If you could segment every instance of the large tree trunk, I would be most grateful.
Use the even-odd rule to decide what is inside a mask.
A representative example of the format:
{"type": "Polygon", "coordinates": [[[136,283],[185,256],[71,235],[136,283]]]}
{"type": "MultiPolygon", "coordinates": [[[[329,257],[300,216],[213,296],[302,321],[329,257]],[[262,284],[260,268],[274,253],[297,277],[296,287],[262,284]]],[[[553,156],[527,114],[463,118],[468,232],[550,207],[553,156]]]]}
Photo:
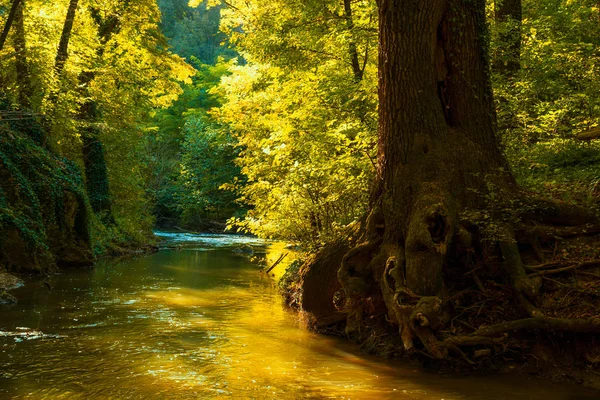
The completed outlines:
{"type": "Polygon", "coordinates": [[[13,0],[9,14],[4,26],[2,33],[0,35],[0,51],[2,50],[6,41],[8,34],[13,23],[18,9],[20,7],[22,0],[13,0]]]}
{"type": "Polygon", "coordinates": [[[400,326],[405,347],[411,349],[413,335],[419,336],[426,346],[430,340],[428,332],[419,332],[415,315],[427,315],[428,325],[442,316],[435,315],[444,293],[443,269],[448,253],[460,228],[461,212],[468,208],[481,209],[485,206],[486,182],[492,180],[506,192],[517,192],[495,134],[495,117],[486,55],[484,1],[440,0],[421,1],[379,0],[380,41],[378,169],[371,208],[362,244],[346,256],[338,274],[350,300],[358,296],[353,292],[357,279],[372,281],[370,291],[382,294],[390,321],[400,326]],[[372,260],[366,269],[363,260],[372,260]],[[421,306],[412,304],[419,297],[421,306]]]}
{"type": "Polygon", "coordinates": [[[485,19],[482,0],[468,3],[458,0],[432,0],[421,2],[380,0],[380,91],[377,189],[373,206],[373,216],[384,224],[381,228],[385,241],[397,249],[405,263],[407,285],[416,293],[423,295],[436,295],[442,290],[441,272],[442,262],[459,224],[459,213],[468,207],[482,208],[486,187],[485,180],[493,177],[504,188],[512,190],[514,183],[495,134],[495,117],[485,51],[485,19]]]}
{"type": "MultiPolygon", "coordinates": [[[[488,38],[485,17],[485,0],[379,0],[379,119],[378,168],[369,212],[363,223],[356,245],[345,254],[340,264],[327,266],[336,268],[345,301],[344,309],[347,314],[347,331],[360,328],[363,321],[385,313],[387,322],[399,327],[405,349],[411,349],[417,337],[431,357],[444,358],[458,345],[490,344],[490,338],[485,335],[463,339],[451,337],[441,341],[438,334],[448,321],[444,305],[449,297],[446,281],[449,268],[464,261],[463,253],[483,248],[475,242],[483,237],[475,216],[482,215],[491,221],[496,233],[486,238],[486,243],[498,253],[499,263],[523,315],[542,317],[534,304],[540,280],[527,278],[515,237],[523,227],[515,222],[524,220],[527,213],[541,224],[598,221],[597,217],[578,209],[565,213],[564,207],[531,201],[521,194],[502,154],[497,136],[487,53],[488,38]],[[524,204],[521,211],[515,209],[524,204]]],[[[331,292],[312,290],[312,295],[330,296],[325,299],[312,299],[304,309],[315,316],[326,319],[314,305],[333,302],[331,292]]],[[[330,274],[311,270],[311,264],[303,268],[303,289],[310,288],[312,275],[331,282],[330,274]]],[[[465,264],[460,271],[461,280],[472,272],[472,265],[465,264]]],[[[318,255],[312,265],[320,269],[325,267],[318,255]]]]}

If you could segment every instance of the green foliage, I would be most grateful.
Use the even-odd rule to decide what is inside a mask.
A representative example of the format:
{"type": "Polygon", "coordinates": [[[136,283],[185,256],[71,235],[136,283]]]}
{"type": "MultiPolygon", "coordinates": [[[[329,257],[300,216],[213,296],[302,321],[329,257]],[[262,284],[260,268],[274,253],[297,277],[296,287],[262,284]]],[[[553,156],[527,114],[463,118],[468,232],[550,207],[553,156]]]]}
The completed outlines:
{"type": "Polygon", "coordinates": [[[286,304],[293,307],[297,307],[301,305],[301,299],[300,270],[303,264],[303,260],[297,259],[292,262],[286,269],[284,275],[278,280],[278,286],[283,295],[286,300],[286,304]]]}
{"type": "Polygon", "coordinates": [[[223,220],[239,212],[240,208],[236,203],[235,187],[228,186],[231,190],[227,190],[222,186],[235,181],[240,182],[239,169],[233,161],[238,152],[226,127],[218,123],[207,111],[219,106],[221,102],[220,96],[212,90],[228,72],[232,63],[220,58],[215,65],[202,64],[197,58],[191,57],[197,67],[197,72],[189,85],[184,86],[184,91],[177,101],[169,108],[157,112],[155,117],[156,127],[148,135],[149,164],[152,175],[149,192],[155,205],[154,212],[160,221],[166,221],[170,224],[179,224],[194,228],[202,225],[202,221],[209,219],[223,220]]]}
{"type": "Polygon", "coordinates": [[[201,115],[189,115],[184,129],[185,139],[182,148],[181,174],[179,181],[184,188],[179,197],[179,204],[181,208],[183,222],[189,225],[197,218],[221,220],[234,214],[238,208],[236,204],[237,193],[233,190],[224,190],[223,186],[231,182],[237,184],[240,179],[240,170],[234,163],[237,153],[230,136],[223,128],[211,122],[208,117],[201,115]]]}
{"type": "Polygon", "coordinates": [[[511,152],[511,160],[517,178],[522,185],[544,196],[581,205],[587,208],[600,209],[600,144],[595,143],[589,144],[569,139],[555,139],[538,143],[519,152],[511,152]]]}
{"type": "MultiPolygon", "coordinates": [[[[94,131],[104,150],[109,181],[102,184],[110,187],[110,199],[116,227],[105,227],[104,222],[92,218],[98,253],[109,248],[111,241],[124,242],[148,242],[153,222],[146,194],[146,174],[143,137],[152,118],[153,110],[169,106],[182,93],[181,82],[188,82],[194,71],[182,58],[168,51],[165,38],[160,30],[160,11],[155,0],[132,0],[124,2],[114,2],[103,0],[81,1],[77,11],[69,44],[68,58],[61,76],[55,75],[54,62],[67,8],[68,2],[49,2],[41,0],[26,0],[24,12],[27,58],[32,85],[38,89],[30,100],[32,112],[46,114],[45,126],[50,131],[46,145],[83,169],[82,146],[82,131],[94,131]],[[91,8],[97,9],[104,20],[117,15],[120,23],[107,44],[101,42],[97,23],[92,16],[91,8]],[[87,104],[94,104],[94,120],[81,121],[81,107],[87,104]],[[84,88],[81,79],[90,75],[92,79],[84,88]]],[[[22,90],[19,86],[15,66],[15,38],[13,29],[5,47],[0,54],[0,81],[11,103],[18,109],[23,108],[18,102],[22,90]]]]}
{"type": "MultiPolygon", "coordinates": [[[[34,121],[21,121],[18,125],[20,131],[13,130],[6,122],[0,120],[0,233],[0,254],[3,242],[12,232],[16,232],[28,247],[27,251],[33,259],[37,259],[43,265],[31,265],[30,269],[42,269],[51,267],[53,256],[50,251],[50,241],[56,238],[48,236],[64,228],[65,214],[65,197],[67,192],[72,194],[82,207],[88,207],[83,180],[79,168],[68,159],[51,154],[32,139],[27,124],[35,132],[40,126],[34,121]]],[[[87,225],[78,227],[84,239],[89,240],[87,225]]]]}
{"type": "Polygon", "coordinates": [[[221,6],[207,9],[207,5],[203,2],[194,7],[189,6],[189,0],[159,0],[158,3],[162,13],[161,26],[163,33],[168,39],[171,50],[190,61],[194,58],[205,64],[216,64],[219,57],[232,58],[237,56],[236,52],[226,47],[228,39],[226,35],[219,31],[220,15],[221,6]]]}
{"type": "Polygon", "coordinates": [[[148,195],[153,205],[153,212],[159,225],[181,225],[196,229],[206,219],[222,219],[232,215],[240,209],[234,203],[235,192],[218,189],[224,184],[234,179],[239,171],[231,161],[237,152],[232,146],[227,130],[214,121],[207,111],[220,105],[221,99],[215,94],[210,92],[227,72],[230,64],[227,60],[237,57],[237,52],[226,47],[227,36],[219,31],[220,7],[208,9],[205,3],[189,5],[187,0],[160,0],[159,4],[162,14],[161,26],[173,51],[185,58],[198,69],[191,82],[182,86],[182,92],[176,101],[168,108],[157,110],[153,113],[153,124],[147,129],[146,144],[146,157],[148,180],[148,195]]]}
{"type": "MultiPolygon", "coordinates": [[[[494,87],[497,104],[499,127],[509,161],[520,184],[527,188],[559,200],[574,202],[589,207],[598,207],[598,145],[581,143],[574,138],[577,133],[600,125],[600,17],[600,9],[596,1],[548,0],[524,0],[523,6],[522,41],[520,60],[522,68],[511,78],[500,74],[494,74],[494,87]]],[[[492,21],[492,55],[503,54],[499,49],[507,45],[500,40],[504,31],[514,28],[514,22],[499,23],[492,21]]]]}
{"type": "MultiPolygon", "coordinates": [[[[102,0],[83,2],[76,16],[67,62],[61,76],[55,76],[53,64],[68,2],[27,1],[25,9],[27,56],[33,86],[40,89],[28,99],[33,112],[47,114],[45,127],[51,131],[46,145],[82,168],[82,131],[92,129],[104,148],[115,226],[103,224],[101,215],[91,218],[97,253],[109,250],[112,242],[145,242],[153,222],[152,211],[160,221],[193,225],[204,219],[219,219],[231,216],[230,225],[265,237],[279,237],[316,247],[331,240],[364,214],[375,169],[377,130],[377,9],[375,0],[351,1],[351,18],[341,1],[335,0],[233,0],[229,1],[139,0],[118,3],[102,0]],[[97,26],[88,9],[96,6],[104,16],[120,15],[120,28],[101,51],[97,26]],[[82,122],[79,118],[80,107],[91,102],[96,106],[97,120],[82,122]],[[91,73],[94,79],[82,89],[81,76],[91,73]]],[[[513,74],[496,73],[493,77],[499,125],[507,155],[521,185],[554,197],[591,206],[597,205],[599,145],[576,143],[574,133],[600,125],[600,13],[596,0],[523,0],[521,69],[513,74]]],[[[494,22],[492,2],[488,8],[491,25],[491,65],[501,65],[516,61],[507,46],[520,25],[515,21],[494,22]]],[[[0,82],[15,109],[22,93],[15,67],[15,39],[12,34],[0,56],[0,82]]],[[[28,133],[35,143],[43,143],[43,127],[16,121],[11,130],[28,133]]],[[[22,196],[35,197],[27,189],[23,186],[22,196]]]]}
{"type": "MultiPolygon", "coordinates": [[[[600,10],[596,1],[590,0],[577,1],[565,0],[524,0],[523,5],[523,17],[521,62],[522,68],[513,79],[507,79],[500,74],[494,75],[494,87],[498,105],[499,125],[509,152],[540,141],[572,137],[575,133],[600,125],[600,10]]],[[[507,44],[497,41],[500,31],[507,29],[505,24],[493,24],[494,40],[492,44],[492,54],[497,54],[497,49],[507,44]]]]}
{"type": "Polygon", "coordinates": [[[353,2],[353,26],[344,16],[343,2],[255,1],[235,1],[223,13],[222,29],[227,32],[248,63],[231,67],[231,75],[223,78],[218,90],[226,101],[214,114],[221,123],[229,125],[238,143],[240,155],[237,161],[247,179],[247,184],[239,188],[242,194],[241,199],[251,207],[245,219],[232,219],[232,225],[262,236],[283,238],[304,243],[309,246],[317,246],[336,236],[349,224],[357,220],[366,208],[369,184],[374,174],[374,152],[377,124],[376,36],[375,5],[370,1],[353,2]],[[358,79],[351,67],[351,42],[355,45],[364,70],[363,79],[358,79]]]}

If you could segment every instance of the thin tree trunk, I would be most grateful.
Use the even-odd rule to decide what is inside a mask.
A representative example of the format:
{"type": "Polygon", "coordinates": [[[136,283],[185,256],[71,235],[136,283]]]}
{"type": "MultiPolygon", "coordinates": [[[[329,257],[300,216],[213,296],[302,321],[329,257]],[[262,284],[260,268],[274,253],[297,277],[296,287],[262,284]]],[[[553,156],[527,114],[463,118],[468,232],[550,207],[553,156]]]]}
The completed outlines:
{"type": "Polygon", "coordinates": [[[17,10],[19,7],[22,0],[13,0],[12,6],[3,30],[0,36],[0,52],[3,48],[9,32],[14,20],[17,10]]]}
{"type": "Polygon", "coordinates": [[[522,4],[521,0],[495,0],[495,19],[497,24],[505,25],[502,30],[498,38],[499,44],[493,66],[495,71],[508,76],[513,76],[516,72],[520,70],[521,35],[522,19],[522,4]]]}
{"type": "Polygon", "coordinates": [[[62,32],[55,60],[54,70],[56,78],[60,77],[66,61],[68,57],[68,48],[72,30],[77,9],[79,0],[70,0],[69,5],[62,32]]]}
{"type": "MultiPolygon", "coordinates": [[[[79,77],[80,97],[87,99],[77,113],[84,126],[81,131],[83,145],[82,152],[85,170],[87,190],[92,208],[95,212],[104,214],[105,221],[109,223],[115,222],[112,215],[112,206],[110,197],[108,173],[105,160],[103,146],[99,136],[100,131],[95,124],[99,117],[96,103],[89,94],[89,86],[96,75],[96,71],[83,71],[79,77]]],[[[101,45],[97,52],[97,60],[101,61],[107,44],[115,33],[119,32],[120,25],[120,17],[114,15],[106,19],[101,18],[99,10],[91,9],[91,13],[98,26],[98,33],[101,45]]]]}
{"type": "MultiPolygon", "coordinates": [[[[78,0],[70,0],[63,26],[60,40],[55,59],[54,68],[54,76],[60,83],[60,78],[69,55],[68,48],[74,23],[76,13],[78,5],[78,0]]],[[[49,95],[50,110],[47,111],[49,115],[54,114],[52,110],[59,97],[60,88],[60,84],[54,88],[49,95]]],[[[46,124],[46,130],[50,131],[49,124],[46,124]]],[[[44,137],[43,145],[45,145],[47,137],[44,137]]]]}
{"type": "Polygon", "coordinates": [[[362,80],[364,72],[360,65],[357,47],[356,42],[354,38],[354,27],[353,14],[351,4],[351,0],[344,0],[344,11],[348,30],[350,39],[349,46],[349,51],[353,73],[354,77],[357,82],[362,80]]]}
{"type": "Polygon", "coordinates": [[[15,31],[14,40],[16,77],[19,94],[19,102],[21,107],[26,109],[31,108],[31,98],[33,94],[31,79],[27,57],[27,53],[23,9],[24,3],[21,2],[16,11],[14,19],[15,31]]]}

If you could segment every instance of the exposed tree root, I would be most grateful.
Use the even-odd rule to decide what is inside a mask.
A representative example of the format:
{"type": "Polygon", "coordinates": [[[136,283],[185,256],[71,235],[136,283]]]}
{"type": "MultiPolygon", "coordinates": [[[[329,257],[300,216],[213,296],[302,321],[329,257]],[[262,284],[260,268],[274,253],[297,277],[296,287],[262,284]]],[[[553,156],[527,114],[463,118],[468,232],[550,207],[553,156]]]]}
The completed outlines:
{"type": "MultiPolygon", "coordinates": [[[[407,257],[413,257],[414,253],[401,246],[391,244],[372,234],[370,239],[350,248],[345,244],[327,252],[327,259],[338,263],[337,277],[345,299],[343,312],[316,313],[313,326],[323,328],[346,319],[346,333],[368,338],[364,321],[383,311],[387,322],[397,327],[405,352],[423,354],[438,360],[448,360],[454,358],[468,364],[475,365],[482,360],[501,354],[509,343],[507,334],[517,331],[555,331],[600,334],[600,317],[584,318],[558,318],[545,316],[537,305],[543,278],[549,275],[558,275],[566,273],[584,273],[580,269],[600,267],[600,259],[574,263],[560,261],[528,266],[523,263],[517,235],[506,225],[497,244],[498,254],[497,263],[507,278],[508,287],[490,279],[491,270],[484,265],[462,273],[472,286],[463,286],[461,291],[450,296],[445,286],[434,296],[425,296],[414,291],[408,283],[407,274],[407,257]],[[512,299],[520,306],[521,314],[531,317],[497,323],[475,328],[485,322],[488,309],[498,303],[496,286],[508,294],[512,290],[512,299]],[[475,301],[473,306],[454,309],[455,305],[466,301],[475,301]],[[464,348],[475,348],[474,352],[465,353],[464,348]],[[449,331],[448,326],[458,326],[458,332],[453,328],[449,331]]],[[[592,287],[572,287],[567,283],[553,281],[573,296],[595,297],[592,287]]],[[[456,232],[454,246],[464,253],[469,244],[476,245],[470,233],[460,232],[456,232]]],[[[314,310],[322,306],[322,301],[313,299],[307,304],[314,310]]],[[[587,279],[600,278],[592,272],[586,272],[587,279]]],[[[316,288],[308,291],[318,297],[316,288]]],[[[504,313],[500,311],[495,314],[501,319],[504,313]]],[[[519,313],[514,311],[510,314],[518,318],[519,313]]],[[[325,279],[321,272],[319,280],[325,279]]],[[[321,268],[332,264],[324,263],[321,268]]],[[[426,251],[421,246],[418,251],[426,251]]],[[[456,248],[452,254],[456,256],[456,248]]]]}
{"type": "MultiPolygon", "coordinates": [[[[532,266],[528,266],[525,268],[532,270],[544,270],[538,273],[542,274],[544,273],[548,274],[561,272],[575,269],[589,267],[595,267],[600,266],[600,260],[591,260],[575,264],[564,262],[552,262],[539,265],[532,266]],[[548,268],[553,268],[555,267],[560,267],[553,269],[545,269],[548,268]]],[[[530,274],[529,277],[533,276],[535,274],[530,274]]]]}
{"type": "Polygon", "coordinates": [[[541,312],[533,305],[533,301],[536,297],[539,291],[541,284],[541,280],[531,280],[532,276],[526,275],[525,268],[522,262],[520,252],[518,246],[511,229],[507,226],[503,226],[499,243],[499,247],[503,260],[503,270],[507,273],[511,286],[515,292],[515,296],[524,311],[530,316],[542,316],[541,312]]]}
{"type": "MultiPolygon", "coordinates": [[[[458,206],[452,203],[446,186],[426,182],[411,192],[411,206],[402,219],[383,213],[386,197],[374,202],[371,213],[359,230],[352,233],[354,241],[343,240],[325,249],[303,268],[303,307],[314,316],[314,326],[321,327],[346,319],[346,334],[364,338],[368,336],[369,322],[379,318],[382,324],[396,328],[405,353],[425,354],[431,358],[441,360],[457,359],[470,364],[502,353],[515,339],[508,340],[508,333],[519,331],[547,331],[600,334],[600,315],[596,309],[581,310],[561,314],[559,310],[569,308],[569,301],[593,302],[599,295],[592,286],[548,279],[551,274],[562,280],[562,274],[579,273],[588,280],[600,277],[593,268],[600,267],[600,260],[544,262],[547,252],[555,255],[562,242],[600,233],[600,220],[588,211],[575,207],[546,202],[530,203],[517,217],[488,214],[497,236],[487,238],[475,222],[458,218],[458,206]],[[341,305],[331,306],[336,291],[343,294],[341,305]],[[553,302],[560,306],[557,311],[547,305],[553,302]],[[475,351],[467,354],[462,349],[470,347],[475,351]]],[[[506,197],[521,198],[517,191],[506,197]]]]}
{"type": "Polygon", "coordinates": [[[541,199],[525,194],[521,201],[527,210],[522,216],[523,221],[535,222],[560,229],[560,227],[582,227],[587,225],[596,227],[600,227],[600,221],[598,216],[591,210],[574,205],[541,199]]]}

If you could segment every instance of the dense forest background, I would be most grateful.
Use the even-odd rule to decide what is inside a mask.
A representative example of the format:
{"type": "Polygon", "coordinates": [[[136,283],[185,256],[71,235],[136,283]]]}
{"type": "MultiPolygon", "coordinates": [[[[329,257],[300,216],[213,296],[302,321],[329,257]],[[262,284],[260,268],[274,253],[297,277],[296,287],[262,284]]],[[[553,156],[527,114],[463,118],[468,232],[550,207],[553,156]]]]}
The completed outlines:
{"type": "MultiPolygon", "coordinates": [[[[2,99],[0,123],[4,137],[11,138],[11,155],[5,146],[2,155],[5,165],[19,165],[14,152],[49,152],[49,158],[35,174],[56,174],[57,183],[69,178],[89,214],[85,221],[95,255],[127,246],[148,243],[153,226],[199,230],[231,229],[298,242],[310,250],[335,238],[364,214],[375,169],[377,133],[377,15],[375,1],[229,1],[226,5],[214,1],[158,0],[130,0],[117,4],[101,0],[62,1],[26,0],[18,2],[0,1],[0,19],[6,32],[0,51],[2,99]],[[66,170],[51,172],[55,165],[66,170]]],[[[488,3],[489,49],[499,128],[505,153],[518,180],[527,190],[597,209],[600,192],[600,144],[580,140],[576,135],[600,126],[600,14],[597,0],[525,0],[510,10],[511,1],[488,3]]],[[[46,247],[39,209],[58,208],[63,200],[45,206],[41,200],[49,189],[23,175],[22,192],[10,195],[6,187],[0,194],[4,226],[13,226],[31,241],[46,247]],[[39,206],[24,206],[14,198],[38,198],[39,206]]],[[[7,172],[13,178],[21,172],[7,172]]]]}
{"type": "MultiPolygon", "coordinates": [[[[175,17],[176,25],[188,26],[196,14],[213,21],[214,42],[207,42],[191,57],[180,50],[189,30],[181,32],[166,23],[163,29],[174,51],[194,63],[199,72],[174,106],[161,113],[160,129],[174,146],[161,149],[180,156],[161,159],[175,162],[170,170],[166,164],[154,171],[172,171],[170,177],[155,185],[156,216],[169,218],[184,226],[201,226],[202,220],[234,216],[229,224],[257,234],[300,242],[310,248],[318,247],[336,237],[364,214],[375,167],[377,132],[377,17],[375,1],[338,1],[316,2],[277,1],[266,4],[255,2],[232,2],[223,9],[187,8],[188,18],[175,17]],[[217,33],[219,14],[221,31],[217,33]]],[[[488,2],[487,12],[490,29],[489,45],[499,129],[506,154],[519,182],[526,188],[549,197],[598,208],[600,150],[595,142],[578,140],[577,134],[598,128],[600,113],[599,71],[599,6],[593,1],[576,2],[555,0],[514,1],[488,2]]],[[[164,17],[171,11],[163,6],[164,17]]]]}

